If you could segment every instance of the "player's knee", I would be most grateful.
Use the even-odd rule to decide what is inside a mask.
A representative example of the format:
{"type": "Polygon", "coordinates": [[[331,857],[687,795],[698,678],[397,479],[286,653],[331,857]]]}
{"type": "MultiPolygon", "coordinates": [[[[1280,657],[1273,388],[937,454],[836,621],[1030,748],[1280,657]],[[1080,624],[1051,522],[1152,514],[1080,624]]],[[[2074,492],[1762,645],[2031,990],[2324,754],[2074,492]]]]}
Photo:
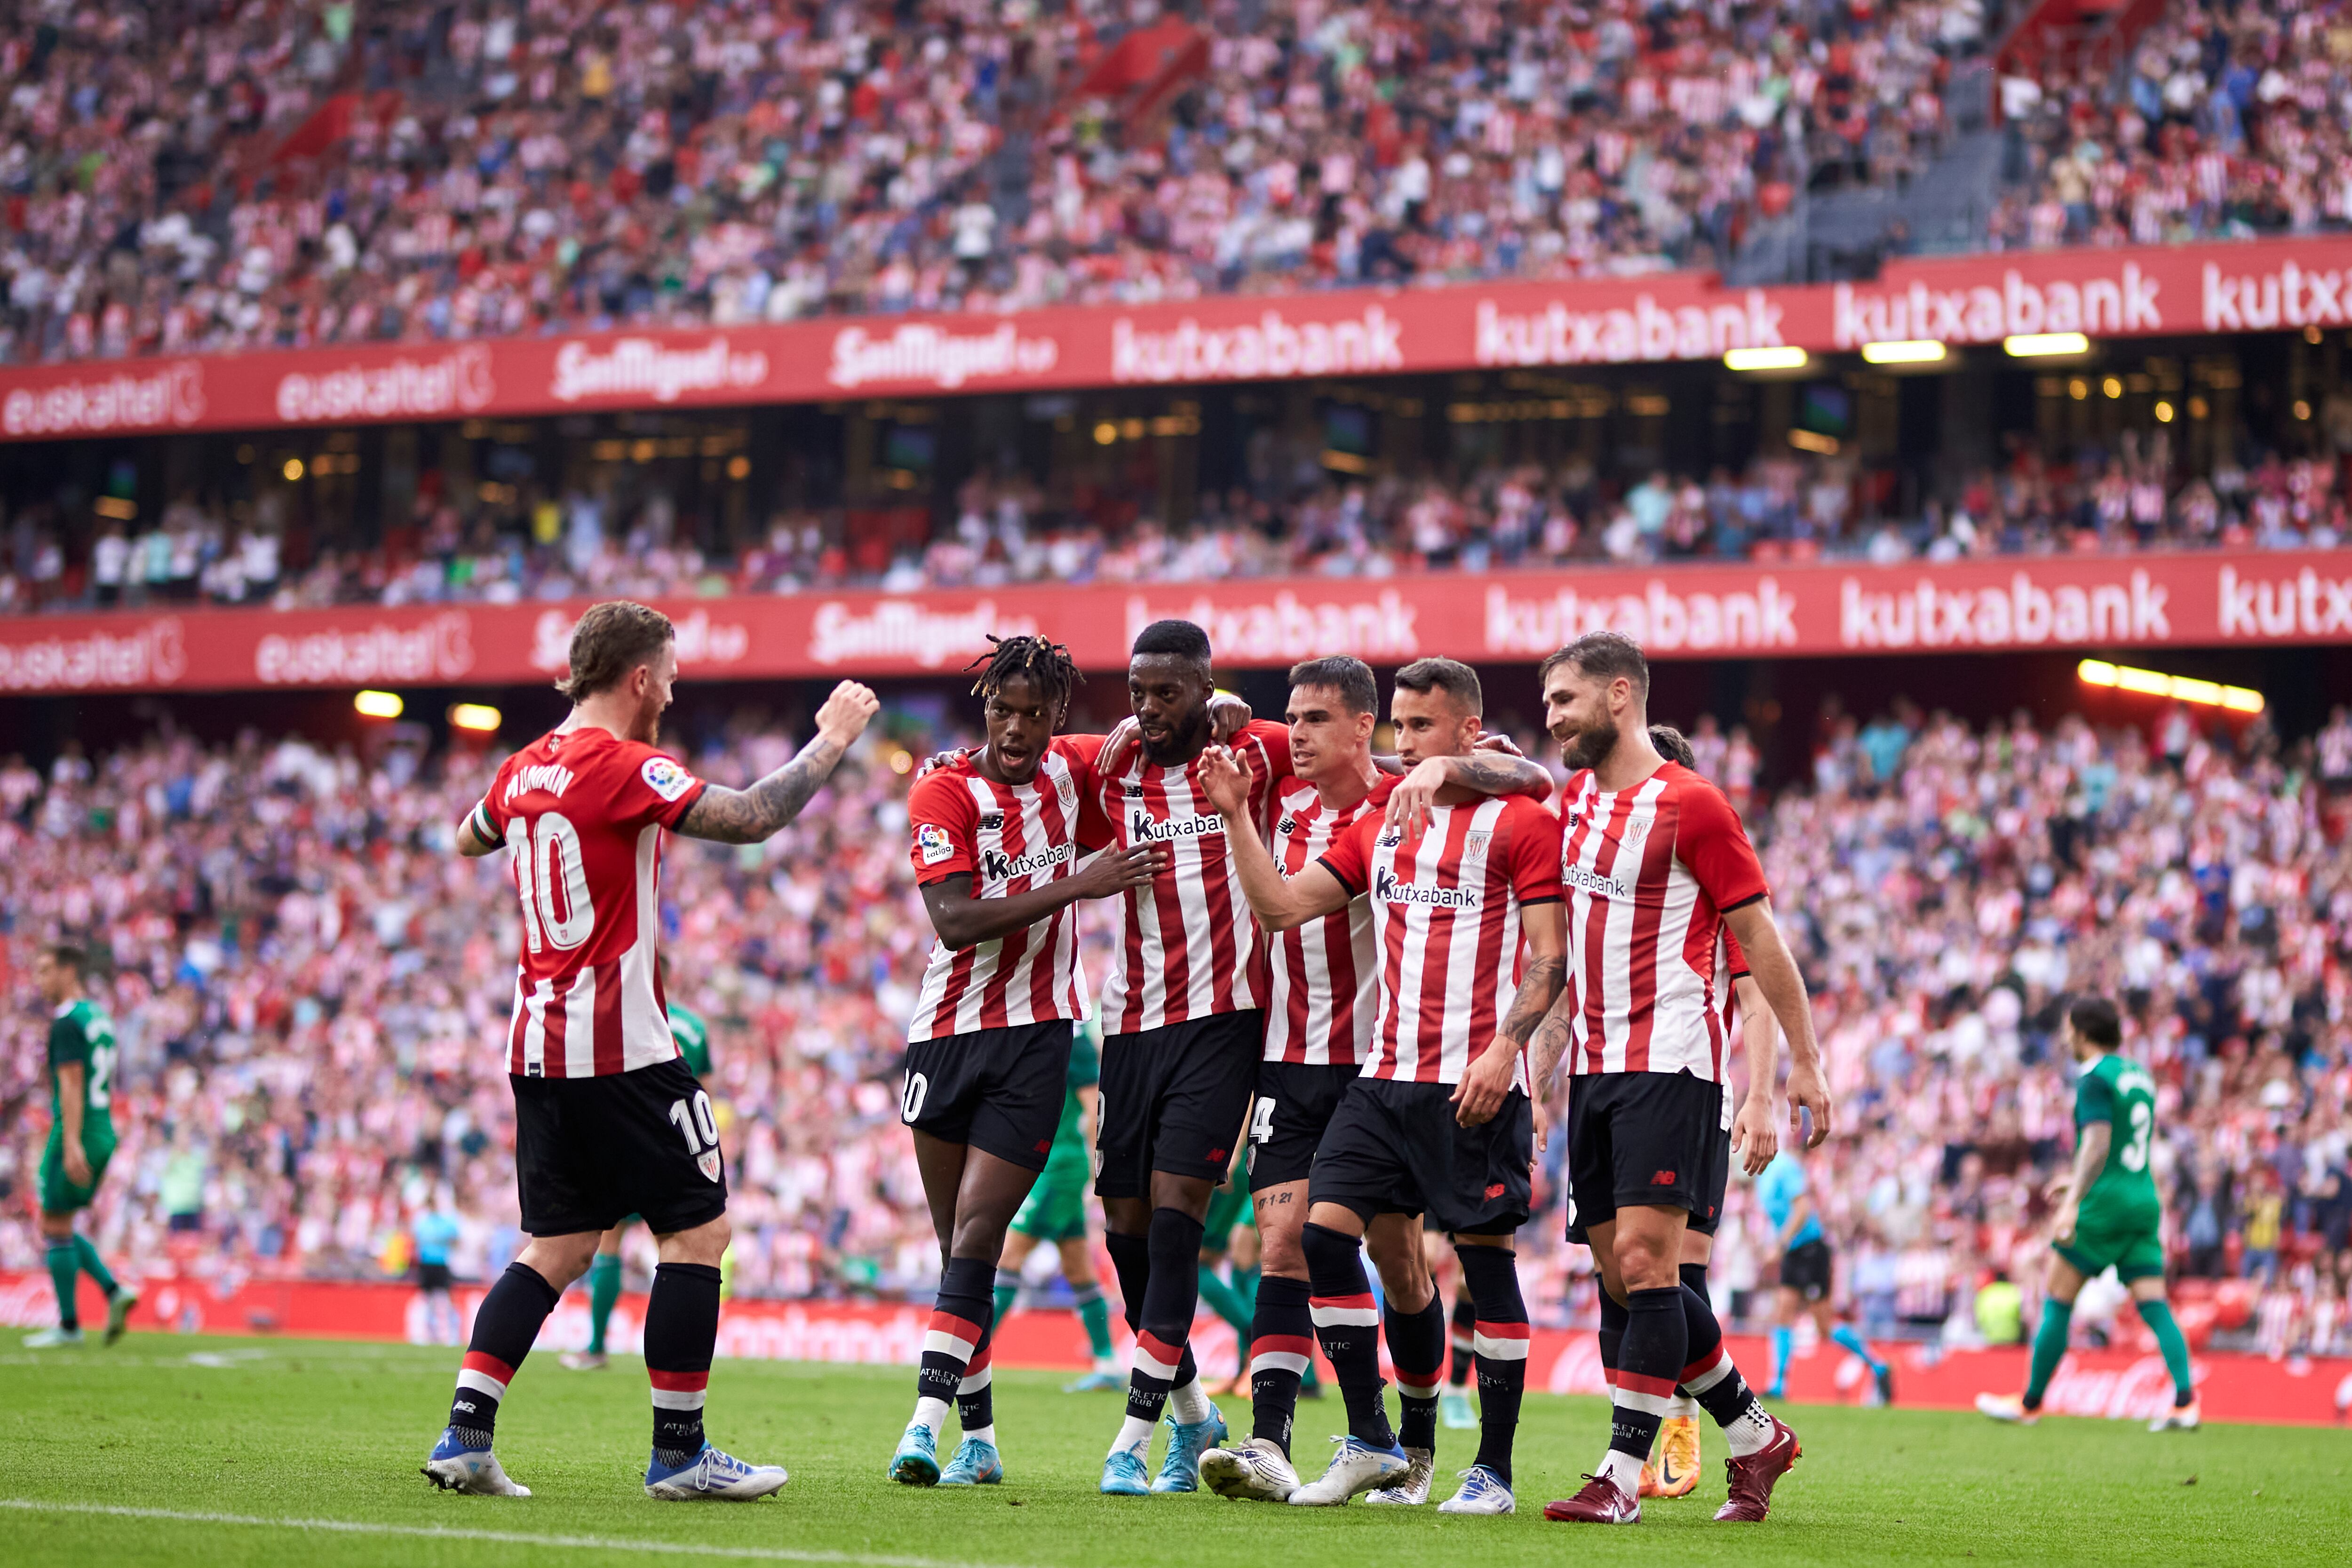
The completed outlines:
{"type": "Polygon", "coordinates": [[[1334,1271],[1345,1272],[1354,1262],[1359,1244],[1358,1239],[1330,1227],[1311,1222],[1304,1227],[1301,1237],[1301,1247],[1305,1263],[1311,1278],[1325,1278],[1334,1271]]]}

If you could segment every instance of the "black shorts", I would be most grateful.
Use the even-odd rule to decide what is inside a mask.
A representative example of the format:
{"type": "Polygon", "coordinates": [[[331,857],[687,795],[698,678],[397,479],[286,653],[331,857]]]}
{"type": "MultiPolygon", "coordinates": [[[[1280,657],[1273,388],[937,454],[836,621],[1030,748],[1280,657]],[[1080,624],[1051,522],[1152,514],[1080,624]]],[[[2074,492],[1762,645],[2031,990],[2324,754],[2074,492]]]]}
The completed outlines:
{"type": "Polygon", "coordinates": [[[1832,1278],[1832,1260],[1831,1251],[1823,1238],[1817,1237],[1786,1251],[1781,1258],[1779,1281],[1780,1286],[1797,1291],[1803,1300],[1810,1302],[1824,1300],[1829,1294],[1832,1278]]]}
{"type": "Polygon", "coordinates": [[[1717,1123],[1718,1131],[1709,1145],[1710,1159],[1705,1170],[1699,1195],[1702,1207],[1692,1209],[1687,1226],[1691,1231],[1711,1237],[1715,1235],[1721,1218],[1727,1193],[1731,1154],[1728,1122],[1730,1104],[1728,1087],[1725,1087],[1717,1123]]]}
{"type": "Polygon", "coordinates": [[[1095,1190],[1101,1198],[1145,1198],[1154,1171],[1221,1183],[1225,1177],[1236,1140],[1242,1137],[1263,1044],[1264,1013],[1258,1009],[1213,1015],[1133,1034],[1106,1036],[1101,1054],[1099,1128],[1095,1190]]]}
{"type": "Polygon", "coordinates": [[[1361,1074],[1359,1067],[1277,1062],[1260,1062],[1249,1132],[1248,1179],[1251,1193],[1307,1178],[1327,1126],[1349,1088],[1361,1074]]]}
{"type": "Polygon", "coordinates": [[[1571,1077],[1568,1121],[1570,1210],[1567,1238],[1578,1244],[1587,1240],[1587,1226],[1613,1221],[1619,1206],[1672,1206],[1697,1215],[1711,1205],[1720,1212],[1719,1184],[1727,1179],[1727,1152],[1720,1128],[1722,1086],[1683,1071],[1588,1074],[1571,1077]]]}
{"type": "Polygon", "coordinates": [[[1314,1163],[1308,1201],[1341,1203],[1368,1222],[1380,1213],[1422,1213],[1448,1234],[1506,1235],[1526,1222],[1530,1212],[1533,1118],[1528,1096],[1514,1089],[1493,1119],[1472,1128],[1455,1122],[1454,1085],[1358,1078],[1330,1120],[1314,1163]]]}
{"type": "Polygon", "coordinates": [[[452,1274],[448,1264],[419,1261],[416,1266],[418,1288],[425,1292],[446,1292],[451,1289],[452,1274]]]}
{"type": "Polygon", "coordinates": [[[690,1229],[725,1214],[728,1186],[709,1100],[681,1058],[653,1066],[596,1078],[511,1077],[517,1112],[516,1164],[523,1231],[536,1237],[606,1231],[625,1215],[638,1213],[657,1236],[690,1229]]]}
{"type": "Polygon", "coordinates": [[[909,1044],[907,1053],[900,1106],[902,1121],[908,1127],[950,1142],[968,1144],[1033,1172],[1044,1168],[1059,1122],[1075,1031],[1069,1019],[1054,1019],[1037,1023],[983,1029],[909,1044]]]}

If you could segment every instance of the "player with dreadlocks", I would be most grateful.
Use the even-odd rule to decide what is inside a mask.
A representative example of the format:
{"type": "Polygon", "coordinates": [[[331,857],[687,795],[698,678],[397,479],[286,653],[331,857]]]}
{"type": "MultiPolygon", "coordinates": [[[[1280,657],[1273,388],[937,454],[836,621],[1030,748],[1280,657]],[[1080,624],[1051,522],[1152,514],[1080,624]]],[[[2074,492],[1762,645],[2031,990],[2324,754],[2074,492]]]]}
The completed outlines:
{"type": "Polygon", "coordinates": [[[1149,884],[1170,849],[1150,843],[1080,860],[1102,846],[1094,831],[1080,839],[1080,803],[1088,796],[1100,736],[1056,736],[1079,675],[1062,646],[1038,637],[992,637],[992,651],[974,662],[988,741],[979,751],[953,755],[917,781],[907,803],[914,870],[937,935],[910,1026],[900,1110],[911,1135],[944,1261],[919,1369],[917,1407],[887,1468],[903,1484],[995,1484],[1004,1476],[993,1430],[989,1351],[995,1270],[1011,1223],[1047,1161],[1063,1108],[1076,1022],[1087,1016],[1087,990],[1079,962],[1075,902],[1149,884]],[[963,1439],[944,1468],[936,1451],[951,1401],[956,1405],[963,1439]]]}

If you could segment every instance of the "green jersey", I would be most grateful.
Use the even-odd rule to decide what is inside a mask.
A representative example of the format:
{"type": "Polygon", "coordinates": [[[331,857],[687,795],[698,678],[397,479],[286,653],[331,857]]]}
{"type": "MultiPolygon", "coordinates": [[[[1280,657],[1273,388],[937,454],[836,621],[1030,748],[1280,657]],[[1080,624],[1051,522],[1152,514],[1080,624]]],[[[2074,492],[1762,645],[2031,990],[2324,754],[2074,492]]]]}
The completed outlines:
{"type": "Polygon", "coordinates": [[[53,1123],[60,1131],[65,1125],[63,1087],[59,1069],[70,1064],[83,1068],[81,1137],[86,1150],[96,1143],[110,1148],[115,1138],[110,1118],[110,1092],[117,1055],[114,1027],[108,1015],[95,1001],[84,996],[58,1008],[48,1032],[47,1058],[51,1082],[53,1123]]]}
{"type": "Polygon", "coordinates": [[[1096,1087],[1099,1080],[1099,1050],[1097,1026],[1090,1020],[1076,1027],[1069,1064],[1066,1071],[1065,1101],[1048,1159],[1049,1167],[1058,1173],[1070,1167],[1083,1172],[1090,1165],[1084,1128],[1084,1109],[1079,1091],[1096,1087]]]}
{"type": "Polygon", "coordinates": [[[698,1080],[709,1077],[711,1067],[707,1024],[696,1014],[677,1003],[670,1003],[667,1009],[669,1025],[686,1064],[698,1080]]]}
{"type": "Polygon", "coordinates": [[[2078,1140],[2090,1123],[2106,1122],[2112,1131],[2105,1162],[2080,1199],[2083,1206],[2119,1213],[2161,1208],[2149,1163],[2155,1120],[2154,1082],[2145,1068],[2113,1052],[2103,1053],[2083,1070],[2078,1079],[2074,1116],[2078,1140]]]}

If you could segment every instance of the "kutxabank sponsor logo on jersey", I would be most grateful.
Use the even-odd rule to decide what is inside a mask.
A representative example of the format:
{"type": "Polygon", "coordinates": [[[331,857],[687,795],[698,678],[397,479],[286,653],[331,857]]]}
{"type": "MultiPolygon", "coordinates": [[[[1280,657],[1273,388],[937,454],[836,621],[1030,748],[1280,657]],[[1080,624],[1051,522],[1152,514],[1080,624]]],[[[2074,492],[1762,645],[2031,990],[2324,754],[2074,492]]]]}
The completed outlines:
{"type": "Polygon", "coordinates": [[[21,641],[0,641],[0,690],[38,691],[150,688],[176,685],[186,673],[187,664],[183,624],[177,617],[166,616],[113,630],[96,630],[79,637],[46,636],[21,641]]]}
{"type": "Polygon", "coordinates": [[[1591,895],[1615,900],[1631,899],[1633,895],[1631,886],[1620,879],[1603,875],[1580,864],[1571,863],[1563,867],[1562,879],[1568,885],[1591,895]]]}
{"type": "Polygon", "coordinates": [[[311,633],[264,635],[255,647],[255,676],[262,685],[359,685],[375,681],[430,682],[460,679],[475,668],[472,623],[467,612],[452,611],[435,615],[419,624],[403,626],[378,620],[353,627],[333,626],[311,633]]]}
{"type": "Polygon", "coordinates": [[[1224,830],[1223,818],[1220,816],[1192,814],[1155,819],[1146,809],[1139,806],[1130,811],[1129,821],[1130,840],[1135,843],[1172,842],[1185,838],[1203,838],[1222,836],[1224,830]]]}
{"type": "Polygon", "coordinates": [[[1375,872],[1371,892],[1374,899],[1386,903],[1448,910],[1475,910],[1483,905],[1483,889],[1477,887],[1461,886],[1447,888],[1400,879],[1390,868],[1382,867],[1375,872]]]}
{"type": "Polygon", "coordinates": [[[983,849],[981,857],[983,879],[989,882],[1003,881],[1021,877],[1032,877],[1070,861],[1075,856],[1075,845],[1063,843],[1018,857],[1010,856],[999,848],[983,849]]]}

